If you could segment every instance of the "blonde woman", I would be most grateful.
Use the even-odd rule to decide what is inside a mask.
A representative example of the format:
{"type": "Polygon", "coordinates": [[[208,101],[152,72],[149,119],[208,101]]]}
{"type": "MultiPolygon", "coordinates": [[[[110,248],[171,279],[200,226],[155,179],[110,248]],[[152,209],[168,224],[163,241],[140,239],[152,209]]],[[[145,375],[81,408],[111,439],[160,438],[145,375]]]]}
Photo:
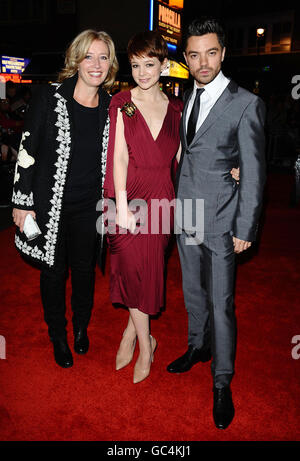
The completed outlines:
{"type": "Polygon", "coordinates": [[[96,204],[100,197],[106,164],[106,153],[109,124],[108,111],[110,96],[107,91],[113,83],[118,67],[113,41],[107,33],[87,30],[79,34],[67,49],[64,68],[59,76],[59,85],[46,87],[34,97],[26,119],[16,167],[13,195],[13,216],[17,229],[15,241],[18,250],[32,262],[36,262],[41,269],[40,286],[45,320],[48,326],[49,335],[54,347],[54,356],[57,364],[65,368],[73,366],[73,358],[67,342],[65,310],[65,288],[68,269],[71,268],[74,345],[75,352],[82,354],[88,352],[89,342],[87,331],[93,303],[96,244],[96,204]],[[42,233],[34,240],[28,241],[23,233],[24,221],[29,213],[35,218],[42,233]]]}

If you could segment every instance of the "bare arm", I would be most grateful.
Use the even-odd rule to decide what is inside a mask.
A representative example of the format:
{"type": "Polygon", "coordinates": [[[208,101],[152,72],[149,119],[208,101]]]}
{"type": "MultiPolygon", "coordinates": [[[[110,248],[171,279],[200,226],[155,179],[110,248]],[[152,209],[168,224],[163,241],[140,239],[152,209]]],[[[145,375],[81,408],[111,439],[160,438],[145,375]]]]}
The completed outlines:
{"type": "Polygon", "coordinates": [[[128,228],[132,233],[135,228],[135,220],[134,215],[130,212],[128,207],[126,186],[129,157],[128,152],[127,145],[124,134],[124,125],[121,112],[118,110],[114,151],[114,159],[113,176],[117,210],[116,223],[121,227],[128,228]]]}
{"type": "Polygon", "coordinates": [[[180,142],[178,150],[176,155],[176,159],[178,163],[179,164],[181,156],[182,148],[181,142],[180,142]]]}

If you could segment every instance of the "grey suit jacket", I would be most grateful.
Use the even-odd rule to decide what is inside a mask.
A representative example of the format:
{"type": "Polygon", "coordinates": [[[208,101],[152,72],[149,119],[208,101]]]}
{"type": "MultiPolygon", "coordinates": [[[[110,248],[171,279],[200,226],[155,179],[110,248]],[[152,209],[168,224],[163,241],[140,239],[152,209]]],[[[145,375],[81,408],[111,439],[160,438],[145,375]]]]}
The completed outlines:
{"type": "Polygon", "coordinates": [[[186,131],[186,114],[188,102],[192,93],[191,89],[186,92],[184,97],[185,103],[181,124],[182,155],[177,174],[177,198],[181,200],[184,209],[184,199],[204,199],[204,234],[222,234],[231,230],[235,237],[248,241],[255,240],[262,201],[265,178],[265,140],[264,131],[265,109],[264,103],[260,98],[239,86],[231,80],[196,133],[191,145],[187,146],[186,131]],[[230,169],[240,166],[240,185],[231,176],[230,169]]]}

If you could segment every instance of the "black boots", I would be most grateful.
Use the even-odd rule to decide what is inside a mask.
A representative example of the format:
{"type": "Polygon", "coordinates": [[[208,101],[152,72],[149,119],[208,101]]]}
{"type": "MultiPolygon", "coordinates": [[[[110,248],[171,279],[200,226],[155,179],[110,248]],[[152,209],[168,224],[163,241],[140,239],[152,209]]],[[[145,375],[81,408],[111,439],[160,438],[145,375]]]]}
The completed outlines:
{"type": "Polygon", "coordinates": [[[80,328],[76,330],[74,330],[74,349],[77,354],[86,354],[89,348],[89,339],[87,333],[87,329],[85,328],[80,328]]]}
{"type": "Polygon", "coordinates": [[[54,355],[56,363],[60,366],[64,368],[68,368],[72,366],[73,364],[73,358],[70,350],[68,345],[66,337],[61,337],[59,338],[55,338],[52,340],[54,349],[54,355]]]}
{"type": "MultiPolygon", "coordinates": [[[[73,364],[73,359],[72,354],[69,347],[66,336],[51,338],[53,344],[54,352],[54,356],[56,363],[60,366],[64,368],[70,368],[73,364]]],[[[74,349],[77,354],[84,354],[88,352],[89,346],[89,340],[86,328],[79,328],[74,331],[74,349]]]]}

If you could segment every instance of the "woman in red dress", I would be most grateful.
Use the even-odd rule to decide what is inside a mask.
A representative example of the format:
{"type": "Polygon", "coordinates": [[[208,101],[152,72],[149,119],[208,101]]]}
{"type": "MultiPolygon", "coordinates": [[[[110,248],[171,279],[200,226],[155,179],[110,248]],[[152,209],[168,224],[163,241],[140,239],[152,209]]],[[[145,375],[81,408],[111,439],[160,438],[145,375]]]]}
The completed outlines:
{"type": "Polygon", "coordinates": [[[115,198],[116,208],[116,233],[108,233],[111,261],[110,289],[112,303],[124,304],[129,309],[129,319],[120,344],[116,359],[116,370],[120,369],[129,364],[132,359],[137,337],[139,344],[139,356],[134,368],[133,383],[140,382],[149,375],[153,355],[157,344],[155,339],[150,335],[149,316],[159,312],[164,303],[164,258],[172,227],[173,214],[168,205],[175,197],[171,174],[173,161],[180,150],[179,128],[182,106],[181,100],[168,98],[159,88],[159,77],[168,64],[168,51],[166,43],[158,33],[148,31],[136,35],[129,41],[128,54],[132,70],[132,75],[137,85],[134,89],[116,94],[112,99],[109,110],[110,120],[110,130],[106,176],[104,188],[106,198],[115,198]],[[148,232],[142,232],[128,204],[132,199],[142,199],[147,205],[147,216],[148,232]],[[160,215],[154,212],[153,199],[159,200],[166,199],[159,204],[163,210],[160,215]]]}

